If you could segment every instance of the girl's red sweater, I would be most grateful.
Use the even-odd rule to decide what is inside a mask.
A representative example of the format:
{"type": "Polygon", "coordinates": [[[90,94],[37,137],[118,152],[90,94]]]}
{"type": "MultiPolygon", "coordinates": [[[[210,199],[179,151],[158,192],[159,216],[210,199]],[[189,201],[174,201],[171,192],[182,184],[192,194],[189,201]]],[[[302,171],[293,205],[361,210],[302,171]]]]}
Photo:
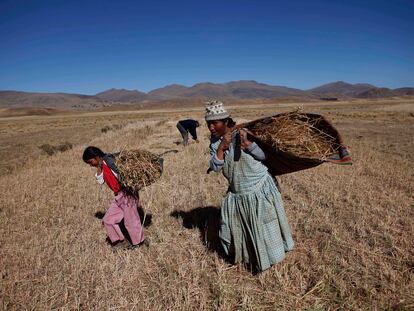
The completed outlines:
{"type": "Polygon", "coordinates": [[[121,189],[120,183],[119,182],[117,178],[112,171],[105,162],[104,160],[103,162],[102,170],[103,174],[103,177],[105,182],[114,193],[117,194],[121,189]]]}

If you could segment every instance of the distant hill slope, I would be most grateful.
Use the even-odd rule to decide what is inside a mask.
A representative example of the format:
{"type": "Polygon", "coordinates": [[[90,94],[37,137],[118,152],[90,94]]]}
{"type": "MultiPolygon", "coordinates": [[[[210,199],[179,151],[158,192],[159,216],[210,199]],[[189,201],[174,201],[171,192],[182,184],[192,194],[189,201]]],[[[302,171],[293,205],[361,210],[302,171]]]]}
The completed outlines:
{"type": "Polygon", "coordinates": [[[56,93],[35,93],[11,91],[0,91],[0,108],[19,107],[46,107],[66,109],[75,108],[85,108],[85,109],[101,107],[105,105],[105,101],[94,96],[76,94],[56,93]]]}
{"type": "Polygon", "coordinates": [[[393,90],[395,94],[397,94],[399,96],[410,95],[414,95],[414,88],[410,87],[406,87],[402,88],[398,88],[393,90]]]}
{"type": "Polygon", "coordinates": [[[372,85],[360,83],[356,84],[352,84],[341,81],[325,84],[315,88],[307,90],[308,93],[321,95],[328,96],[334,95],[338,96],[355,97],[359,94],[367,91],[376,87],[372,85]]]}
{"type": "Polygon", "coordinates": [[[303,90],[281,86],[273,86],[261,83],[257,83],[256,81],[238,81],[236,82],[230,82],[225,84],[230,90],[232,95],[237,97],[246,98],[274,98],[294,96],[308,96],[303,90]]]}
{"type": "Polygon", "coordinates": [[[0,108],[0,117],[4,117],[25,116],[48,116],[60,114],[64,112],[64,111],[52,108],[34,107],[18,107],[16,108],[0,108]]]}
{"type": "Polygon", "coordinates": [[[171,84],[173,85],[168,85],[164,87],[155,89],[149,92],[147,97],[151,100],[168,100],[173,99],[180,98],[184,92],[189,88],[187,87],[182,85],[176,84],[171,84]]]}
{"type": "Polygon", "coordinates": [[[362,83],[352,84],[341,81],[325,84],[315,88],[310,89],[305,92],[312,94],[316,96],[325,96],[323,97],[332,96],[350,98],[384,98],[388,97],[410,95],[414,95],[414,88],[410,88],[410,87],[394,89],[386,88],[380,88],[370,84],[362,83]]]}
{"type": "Polygon", "coordinates": [[[88,95],[59,93],[36,93],[12,91],[0,91],[0,108],[33,107],[45,107],[63,109],[90,109],[124,104],[139,103],[147,106],[159,101],[167,105],[172,101],[185,102],[197,100],[215,99],[230,100],[234,101],[241,100],[282,99],[300,99],[339,98],[383,98],[397,96],[414,96],[414,88],[406,87],[394,89],[384,88],[379,88],[373,85],[364,83],[352,84],[341,81],[326,84],[307,90],[303,90],[281,86],[274,86],[250,80],[243,80],[224,83],[212,83],[208,82],[196,84],[190,87],[174,84],[153,90],[147,93],[136,90],[116,89],[112,88],[92,96],[88,95]]]}
{"type": "Polygon", "coordinates": [[[103,100],[109,101],[126,102],[138,102],[146,99],[147,98],[147,94],[143,92],[137,91],[139,90],[135,90],[117,89],[113,88],[96,94],[95,96],[103,100]]]}
{"type": "Polygon", "coordinates": [[[279,87],[275,87],[258,83],[254,81],[238,81],[221,84],[205,82],[196,84],[190,87],[176,84],[170,85],[160,88],[151,91],[147,94],[137,91],[132,91],[121,89],[112,89],[96,94],[97,97],[110,101],[125,102],[131,102],[142,101],[146,99],[151,101],[170,100],[182,98],[182,99],[201,98],[207,99],[210,98],[219,98],[223,99],[230,98],[236,99],[261,98],[274,98],[293,95],[291,94],[303,93],[303,91],[279,87]]]}
{"type": "Polygon", "coordinates": [[[297,89],[279,86],[273,86],[253,81],[243,80],[241,81],[234,81],[222,84],[205,82],[196,84],[190,87],[186,87],[181,85],[172,85],[149,92],[148,95],[149,100],[187,98],[203,98],[207,99],[211,98],[232,99],[249,99],[262,98],[266,99],[296,96],[309,96],[306,92],[297,89]]]}
{"type": "Polygon", "coordinates": [[[380,98],[396,96],[398,95],[392,90],[388,88],[372,88],[365,91],[363,91],[355,95],[355,97],[362,98],[380,98]]]}

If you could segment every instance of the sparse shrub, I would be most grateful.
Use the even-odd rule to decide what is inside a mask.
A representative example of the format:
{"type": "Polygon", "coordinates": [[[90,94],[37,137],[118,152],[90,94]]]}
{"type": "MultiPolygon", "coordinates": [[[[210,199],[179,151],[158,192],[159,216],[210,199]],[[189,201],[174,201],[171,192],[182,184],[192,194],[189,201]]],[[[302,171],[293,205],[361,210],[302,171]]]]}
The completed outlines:
{"type": "Polygon", "coordinates": [[[150,135],[154,133],[154,128],[151,126],[147,125],[141,130],[142,134],[142,135],[146,136],[150,135]]]}
{"type": "Polygon", "coordinates": [[[62,144],[60,144],[55,147],[57,151],[64,152],[73,148],[73,144],[69,142],[65,142],[62,144]]]}
{"type": "Polygon", "coordinates": [[[45,152],[50,156],[51,156],[57,153],[58,152],[64,152],[73,148],[73,144],[69,142],[64,142],[64,143],[57,145],[44,144],[38,147],[45,152]]]}
{"type": "Polygon", "coordinates": [[[111,131],[117,130],[122,128],[125,125],[119,124],[115,124],[113,125],[107,125],[102,128],[101,127],[101,132],[104,133],[111,131]]]}
{"type": "Polygon", "coordinates": [[[54,147],[52,145],[48,144],[44,144],[38,147],[45,152],[50,156],[54,154],[55,152],[54,147]]]}
{"type": "Polygon", "coordinates": [[[166,119],[162,119],[164,120],[159,121],[154,125],[157,127],[159,127],[167,123],[169,121],[166,119]]]}
{"type": "Polygon", "coordinates": [[[101,132],[104,133],[105,133],[111,130],[111,126],[107,126],[109,125],[105,126],[102,128],[101,127],[101,132]]]}

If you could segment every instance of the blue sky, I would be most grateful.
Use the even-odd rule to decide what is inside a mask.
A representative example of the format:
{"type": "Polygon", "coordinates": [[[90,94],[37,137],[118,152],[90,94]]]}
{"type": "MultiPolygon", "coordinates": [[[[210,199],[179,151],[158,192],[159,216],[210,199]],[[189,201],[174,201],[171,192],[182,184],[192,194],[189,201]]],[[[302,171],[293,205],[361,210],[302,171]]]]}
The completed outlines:
{"type": "Polygon", "coordinates": [[[334,1],[276,1],[195,1],[58,1],[38,1],[0,0],[0,90],[10,90],[93,94],[112,87],[147,91],[173,83],[189,86],[206,81],[219,83],[235,80],[253,80],[274,85],[282,85],[306,89],[325,83],[340,80],[352,83],[364,82],[390,87],[414,86],[414,1],[334,1]]]}

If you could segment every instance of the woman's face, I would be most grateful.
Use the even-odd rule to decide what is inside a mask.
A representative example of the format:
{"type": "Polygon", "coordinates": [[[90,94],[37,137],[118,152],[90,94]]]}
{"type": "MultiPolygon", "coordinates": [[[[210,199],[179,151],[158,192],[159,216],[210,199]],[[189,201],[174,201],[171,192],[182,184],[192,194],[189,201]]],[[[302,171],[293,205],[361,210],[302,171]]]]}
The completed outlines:
{"type": "Polygon", "coordinates": [[[227,125],[228,124],[224,121],[220,120],[214,120],[210,121],[207,121],[207,125],[210,132],[214,137],[220,137],[224,135],[226,131],[227,125]]]}

